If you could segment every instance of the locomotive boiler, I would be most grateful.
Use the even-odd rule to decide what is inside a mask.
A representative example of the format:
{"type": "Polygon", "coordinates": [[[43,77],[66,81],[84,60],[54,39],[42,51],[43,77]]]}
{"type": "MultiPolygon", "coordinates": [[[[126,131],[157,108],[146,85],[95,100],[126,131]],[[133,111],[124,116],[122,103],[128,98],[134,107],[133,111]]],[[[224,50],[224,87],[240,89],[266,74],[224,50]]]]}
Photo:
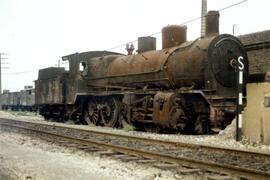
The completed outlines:
{"type": "Polygon", "coordinates": [[[168,26],[162,29],[162,50],[155,50],[155,39],[151,37],[143,37],[139,39],[138,54],[132,54],[128,45],[129,55],[125,55],[109,52],[91,52],[71,55],[63,57],[63,60],[68,60],[71,66],[68,78],[63,78],[62,83],[67,84],[63,94],[63,109],[69,104],[71,110],[64,110],[66,114],[70,115],[76,112],[78,117],[84,122],[102,126],[121,127],[124,121],[134,126],[153,131],[164,129],[183,132],[206,133],[215,130],[222,129],[231,122],[236,112],[237,84],[236,66],[238,57],[242,56],[244,60],[244,80],[248,75],[248,59],[242,44],[236,37],[227,34],[219,35],[219,13],[211,10],[206,17],[206,35],[193,41],[186,41],[186,26],[168,26]],[[83,66],[79,71],[79,64],[83,66]]]}

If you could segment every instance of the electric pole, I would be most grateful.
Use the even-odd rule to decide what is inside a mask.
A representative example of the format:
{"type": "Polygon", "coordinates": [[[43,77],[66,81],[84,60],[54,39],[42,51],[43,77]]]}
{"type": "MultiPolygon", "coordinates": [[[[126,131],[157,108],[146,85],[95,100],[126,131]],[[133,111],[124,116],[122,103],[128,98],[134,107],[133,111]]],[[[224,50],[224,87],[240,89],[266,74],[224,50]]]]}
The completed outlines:
{"type": "Polygon", "coordinates": [[[0,53],[0,96],[1,98],[2,90],[2,64],[3,64],[2,60],[7,59],[9,58],[3,57],[4,56],[9,54],[5,53],[0,53]]]}

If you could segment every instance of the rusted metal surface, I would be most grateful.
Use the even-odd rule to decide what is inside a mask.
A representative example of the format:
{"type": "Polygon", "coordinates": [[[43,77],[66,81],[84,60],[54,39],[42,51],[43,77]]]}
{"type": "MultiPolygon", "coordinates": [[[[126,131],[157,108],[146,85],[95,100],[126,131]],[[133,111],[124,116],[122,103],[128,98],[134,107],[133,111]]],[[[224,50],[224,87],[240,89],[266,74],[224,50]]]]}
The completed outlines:
{"type": "Polygon", "coordinates": [[[35,81],[36,93],[36,97],[35,97],[37,106],[38,105],[43,104],[62,104],[63,102],[64,93],[65,89],[63,89],[63,84],[62,80],[63,78],[64,68],[58,68],[53,67],[49,68],[43,69],[39,71],[39,76],[38,80],[35,81]]]}
{"type": "Polygon", "coordinates": [[[205,35],[208,36],[218,35],[219,33],[219,12],[217,11],[209,11],[206,16],[206,30],[205,35]]]}
{"type": "Polygon", "coordinates": [[[80,94],[88,92],[87,82],[83,78],[86,74],[87,76],[88,68],[85,62],[90,58],[103,56],[111,54],[116,55],[120,53],[116,53],[105,51],[89,51],[91,52],[77,53],[65,56],[61,59],[69,63],[69,71],[67,71],[63,68],[59,68],[53,67],[39,70],[38,78],[35,82],[36,90],[35,102],[39,107],[39,112],[46,118],[54,118],[63,121],[63,120],[72,118],[73,119],[78,117],[82,119],[83,113],[82,105],[88,103],[84,101],[89,100],[88,98],[84,99],[80,94]]]}
{"type": "MultiPolygon", "coordinates": [[[[66,76],[65,83],[66,96],[65,94],[66,101],[66,104],[74,104],[76,100],[75,98],[77,93],[83,93],[88,92],[87,82],[83,78],[87,76],[87,75],[91,75],[91,68],[95,68],[97,66],[93,64],[89,65],[87,60],[97,57],[101,58],[104,56],[111,56],[124,55],[118,53],[106,51],[88,51],[90,52],[77,53],[69,55],[62,57],[63,60],[69,62],[69,69],[70,69],[66,76]],[[80,69],[80,65],[83,65],[83,69],[80,69]]],[[[96,73],[99,75],[107,68],[105,64],[104,65],[102,69],[96,73]]]]}
{"type": "Polygon", "coordinates": [[[181,99],[174,93],[165,93],[159,92],[155,95],[154,99],[154,103],[153,108],[154,106],[153,115],[153,122],[157,125],[164,128],[177,129],[177,125],[179,122],[181,117],[185,118],[185,115],[183,111],[177,102],[178,101],[181,99]]]}
{"type": "Polygon", "coordinates": [[[89,84],[126,86],[137,87],[143,87],[147,85],[148,88],[154,87],[177,88],[185,86],[192,86],[201,87],[203,84],[203,71],[205,56],[205,50],[214,37],[210,37],[199,41],[187,42],[182,44],[182,45],[167,49],[156,51],[149,51],[147,52],[129,56],[107,56],[100,58],[95,58],[88,61],[88,73],[87,77],[89,84]]]}
{"type": "Polygon", "coordinates": [[[185,42],[186,42],[186,31],[187,27],[186,26],[171,25],[164,27],[162,30],[162,49],[169,48],[179,45],[185,42]]]}
{"type": "Polygon", "coordinates": [[[62,75],[65,71],[65,69],[64,68],[50,67],[49,68],[41,69],[39,71],[38,76],[38,80],[44,80],[56,78],[62,75]]]}
{"type": "MultiPolygon", "coordinates": [[[[36,87],[38,94],[37,101],[41,104],[62,104],[61,110],[67,105],[73,105],[72,109],[68,110],[70,114],[77,112],[76,117],[84,118],[85,122],[91,122],[95,124],[116,127],[121,127],[122,121],[125,120],[136,126],[142,126],[146,128],[153,127],[200,133],[209,132],[209,127],[222,126],[229,123],[235,111],[234,105],[235,87],[234,68],[231,63],[233,59],[240,55],[246,56],[240,42],[234,37],[230,35],[218,35],[212,34],[204,38],[188,42],[182,42],[180,45],[156,51],[148,51],[127,56],[113,53],[108,53],[103,56],[103,52],[91,52],[84,54],[78,53],[64,57],[69,61],[70,71],[66,72],[60,69],[46,69],[40,71],[39,79],[36,82],[36,87]],[[116,96],[120,108],[115,108],[113,103],[109,103],[111,96],[116,96]],[[114,119],[109,115],[104,117],[104,114],[116,114],[114,119]],[[124,99],[130,99],[131,102],[126,103],[124,99]],[[111,112],[106,110],[111,109],[117,109],[111,112]],[[84,69],[79,69],[80,63],[84,69]],[[126,94],[127,89],[132,94],[126,94]],[[220,100],[213,99],[217,96],[220,100]],[[92,112],[97,109],[96,114],[92,112]],[[229,97],[234,97],[231,101],[229,97]]],[[[49,107],[48,112],[57,111],[49,107]]]]}
{"type": "Polygon", "coordinates": [[[66,56],[64,56],[62,58],[63,61],[68,61],[69,63],[69,77],[74,79],[75,78],[80,78],[80,69],[79,67],[81,62],[85,62],[89,60],[90,59],[97,57],[101,57],[111,55],[124,55],[122,54],[113,52],[105,51],[91,51],[87,52],[71,54],[66,56]]]}
{"type": "MultiPolygon", "coordinates": [[[[166,104],[164,111],[158,110],[158,106],[155,101],[151,104],[147,103],[137,103],[136,106],[131,107],[132,111],[132,117],[127,116],[136,122],[152,123],[159,127],[175,129],[185,129],[185,123],[194,123],[201,122],[197,127],[199,128],[198,132],[208,131],[198,126],[215,125],[219,125],[232,119],[232,115],[235,110],[234,102],[226,99],[235,96],[235,79],[233,75],[235,69],[230,65],[231,60],[237,56],[242,55],[245,57],[245,51],[241,48],[241,43],[235,37],[228,35],[214,36],[216,35],[189,42],[185,42],[178,46],[157,51],[151,51],[129,56],[114,55],[102,57],[94,58],[87,61],[88,71],[85,77],[88,81],[88,85],[92,87],[106,87],[113,89],[113,87],[140,88],[146,91],[149,89],[161,88],[175,90],[179,89],[181,96],[182,91],[191,90],[201,90],[202,94],[197,94],[193,92],[184,93],[184,102],[190,101],[190,104],[185,103],[183,108],[176,108],[166,104]],[[214,97],[212,93],[219,97],[220,101],[212,99],[214,97]],[[171,121],[171,111],[176,111],[171,121]],[[194,112],[194,115],[187,115],[189,112],[194,112]],[[209,91],[202,91],[205,87],[209,91]],[[212,96],[206,97],[209,92],[212,96]],[[217,72],[217,67],[222,70],[217,72]],[[212,103],[205,103],[206,100],[212,103]],[[143,105],[148,104],[147,108],[143,105]],[[149,111],[152,107],[153,111],[149,111]],[[221,46],[223,48],[218,50],[221,46]]],[[[144,97],[137,97],[136,102],[144,97]]],[[[248,66],[247,57],[244,64],[248,66]]],[[[247,77],[247,71],[244,76],[247,77]]],[[[175,101],[175,99],[169,102],[175,101]]]]}
{"type": "Polygon", "coordinates": [[[156,50],[156,39],[155,37],[147,36],[145,37],[139,37],[138,40],[138,53],[141,53],[152,50],[156,50]]]}
{"type": "Polygon", "coordinates": [[[89,124],[102,125],[102,126],[115,127],[119,126],[118,121],[119,123],[119,119],[120,105],[119,100],[116,98],[111,97],[103,98],[99,98],[95,97],[97,98],[92,98],[91,100],[87,105],[84,113],[86,122],[89,124]]]}
{"type": "MultiPolygon", "coordinates": [[[[218,35],[219,15],[218,11],[209,11],[206,20],[206,36],[192,41],[186,41],[186,27],[180,26],[168,26],[162,29],[163,45],[163,50],[155,50],[154,37],[141,37],[143,41],[139,41],[139,54],[132,54],[133,47],[128,44],[127,49],[130,55],[126,55],[104,51],[97,51],[71,54],[62,58],[68,60],[70,67],[68,72],[57,71],[53,69],[48,69],[40,72],[39,78],[36,82],[37,100],[41,104],[62,104],[64,108],[68,105],[72,106],[71,114],[77,112],[76,116],[83,120],[87,113],[89,119],[93,119],[94,124],[107,125],[119,128],[124,120],[137,127],[173,129],[199,133],[209,132],[209,127],[227,125],[235,114],[236,83],[235,68],[233,64],[234,60],[241,56],[245,59],[244,66],[248,67],[248,60],[243,46],[236,37],[229,35],[218,35]],[[116,118],[105,117],[103,112],[119,115],[119,122],[115,124],[116,118]],[[120,108],[115,108],[114,103],[110,103],[112,98],[116,98],[120,108]],[[105,111],[110,108],[114,108],[119,112],[105,111]],[[92,112],[98,109],[96,114],[92,112]],[[103,123],[107,120],[112,122],[103,123]]],[[[244,71],[244,78],[247,79],[248,72],[244,71]]]]}

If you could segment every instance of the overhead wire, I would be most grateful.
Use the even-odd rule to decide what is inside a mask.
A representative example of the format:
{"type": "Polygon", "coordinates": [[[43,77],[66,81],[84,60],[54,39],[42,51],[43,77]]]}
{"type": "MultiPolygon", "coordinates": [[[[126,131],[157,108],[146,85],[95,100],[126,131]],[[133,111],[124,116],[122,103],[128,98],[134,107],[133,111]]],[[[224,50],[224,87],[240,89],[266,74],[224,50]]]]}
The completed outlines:
{"type": "MultiPolygon", "coordinates": [[[[218,10],[218,12],[225,11],[223,10],[229,9],[233,7],[243,3],[249,0],[243,0],[238,2],[222,8],[218,10]]],[[[113,47],[105,50],[103,51],[108,51],[122,47],[129,43],[133,43],[138,41],[137,39],[135,40],[129,41],[127,42],[113,47]]],[[[3,75],[13,75],[29,73],[34,72],[39,70],[40,69],[36,69],[34,70],[25,71],[19,72],[7,73],[3,73],[3,75]]],[[[200,16],[184,22],[179,25],[185,25],[195,21],[199,20],[204,16],[200,16]]],[[[156,32],[149,35],[147,36],[154,36],[159,34],[162,32],[158,31],[160,32],[156,32]]]]}
{"type": "Polygon", "coordinates": [[[18,72],[4,73],[2,74],[5,75],[13,75],[22,74],[34,72],[40,70],[38,69],[33,69],[35,70],[31,70],[18,72]]]}
{"type": "MultiPolygon", "coordinates": [[[[243,0],[241,1],[240,1],[236,3],[230,5],[222,8],[217,11],[220,12],[233,7],[243,3],[249,0],[243,0]]],[[[105,50],[105,51],[109,51],[115,49],[125,46],[127,44],[136,42],[138,41],[137,39],[135,40],[129,41],[127,42],[116,46],[105,50]]],[[[204,16],[200,16],[184,22],[179,25],[185,25],[195,21],[199,20],[203,17],[206,17],[204,16]]],[[[160,32],[156,32],[149,35],[147,36],[154,36],[159,34],[162,32],[158,31],[160,32]]]]}

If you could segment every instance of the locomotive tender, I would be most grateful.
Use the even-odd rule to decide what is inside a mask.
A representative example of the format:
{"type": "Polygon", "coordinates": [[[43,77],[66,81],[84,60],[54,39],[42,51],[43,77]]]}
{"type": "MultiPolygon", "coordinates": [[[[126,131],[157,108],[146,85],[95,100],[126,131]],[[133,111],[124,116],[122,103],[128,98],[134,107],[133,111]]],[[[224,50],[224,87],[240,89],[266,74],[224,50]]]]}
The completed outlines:
{"type": "Polygon", "coordinates": [[[40,70],[38,79],[36,83],[36,103],[39,107],[40,114],[47,118],[53,117],[62,119],[77,118],[81,121],[88,124],[92,123],[96,125],[115,127],[121,127],[124,121],[134,126],[155,131],[163,129],[192,133],[206,133],[212,130],[222,129],[231,122],[236,113],[237,83],[236,66],[238,57],[242,56],[244,60],[244,83],[248,76],[248,61],[246,53],[242,44],[236,37],[227,34],[219,35],[219,13],[211,10],[206,16],[206,35],[193,41],[186,41],[186,26],[168,26],[162,29],[162,50],[155,50],[155,39],[151,37],[139,38],[139,48],[137,54],[132,54],[128,46],[129,55],[105,51],[93,51],[68,55],[61,59],[69,61],[69,71],[65,71],[64,68],[49,68],[40,70]],[[80,64],[83,68],[80,71],[80,64]]]}

